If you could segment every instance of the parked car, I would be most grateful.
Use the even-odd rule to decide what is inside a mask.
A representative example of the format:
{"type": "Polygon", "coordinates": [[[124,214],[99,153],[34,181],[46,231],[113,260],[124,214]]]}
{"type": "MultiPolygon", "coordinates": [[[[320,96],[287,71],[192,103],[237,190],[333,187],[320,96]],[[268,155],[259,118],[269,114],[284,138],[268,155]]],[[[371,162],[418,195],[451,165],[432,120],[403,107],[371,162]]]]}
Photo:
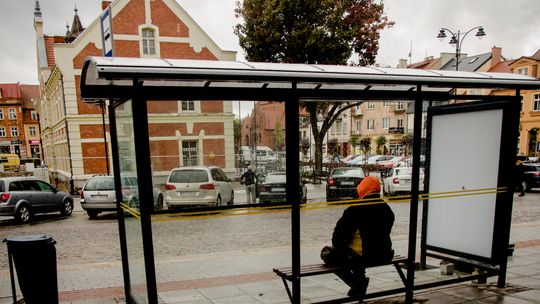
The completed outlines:
{"type": "Polygon", "coordinates": [[[256,160],[258,164],[275,163],[278,161],[278,156],[273,150],[268,147],[264,146],[258,146],[251,152],[251,147],[247,146],[241,146],[241,147],[238,153],[240,157],[240,161],[245,165],[249,165],[253,163],[253,154],[257,155],[256,156],[256,160]]]}
{"type": "Polygon", "coordinates": [[[384,169],[388,169],[392,168],[397,167],[397,164],[402,161],[403,157],[401,156],[395,156],[388,160],[384,160],[378,161],[376,163],[380,168],[384,169]]]}
{"type": "MultiPolygon", "coordinates": [[[[389,174],[383,181],[383,191],[385,195],[394,195],[398,193],[406,194],[411,192],[412,167],[398,167],[390,170],[389,174]]],[[[419,190],[422,191],[424,190],[424,172],[422,168],[420,168],[420,179],[419,190]]]]}
{"type": "Polygon", "coordinates": [[[522,181],[522,186],[525,190],[526,191],[530,191],[532,187],[533,188],[540,187],[540,163],[523,163],[522,168],[524,175],[524,181],[522,181]]]}
{"type": "Polygon", "coordinates": [[[363,169],[358,167],[342,167],[340,168],[336,168],[331,171],[326,184],[326,201],[332,201],[339,200],[356,199],[358,198],[357,189],[358,184],[364,179],[365,175],[363,169]]]}
{"type": "Polygon", "coordinates": [[[0,215],[5,216],[13,216],[18,221],[22,223],[29,222],[35,214],[42,213],[59,212],[63,215],[71,216],[73,209],[73,199],[70,194],[62,191],[45,182],[33,177],[8,177],[0,179],[0,215]]]}
{"type": "MultiPolygon", "coordinates": [[[[263,181],[259,185],[259,203],[280,203],[284,204],[287,203],[286,194],[286,172],[278,172],[276,173],[270,173],[265,176],[263,181]]],[[[301,203],[307,203],[307,189],[304,183],[301,183],[301,203]]]]}
{"type": "MultiPolygon", "coordinates": [[[[108,175],[97,175],[89,178],[84,185],[81,191],[81,207],[86,211],[88,216],[92,219],[96,218],[98,214],[104,211],[116,211],[116,201],[114,176],[108,175]]],[[[127,202],[129,206],[139,208],[138,195],[138,180],[136,175],[126,175],[121,177],[122,185],[123,200],[127,202]]],[[[157,187],[153,186],[153,200],[154,210],[161,210],[163,207],[163,195],[157,187]]]]}
{"type": "Polygon", "coordinates": [[[168,176],[165,186],[165,193],[164,200],[169,209],[179,208],[189,206],[219,206],[225,203],[232,206],[234,202],[234,191],[231,184],[231,181],[226,175],[221,168],[213,166],[199,166],[197,167],[181,167],[173,169],[168,176]]]}

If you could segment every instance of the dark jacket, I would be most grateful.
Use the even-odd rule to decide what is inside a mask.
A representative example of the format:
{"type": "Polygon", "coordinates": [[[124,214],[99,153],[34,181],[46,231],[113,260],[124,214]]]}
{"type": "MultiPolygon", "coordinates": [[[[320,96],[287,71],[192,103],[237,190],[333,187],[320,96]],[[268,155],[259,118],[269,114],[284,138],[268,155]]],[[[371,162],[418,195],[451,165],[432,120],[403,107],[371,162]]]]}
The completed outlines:
{"type": "MultiPolygon", "coordinates": [[[[382,203],[382,199],[375,204],[363,205],[361,204],[349,207],[345,210],[342,216],[338,221],[335,226],[332,238],[332,243],[335,249],[345,251],[349,250],[347,246],[351,243],[354,232],[359,229],[362,242],[362,258],[368,263],[389,262],[393,257],[392,243],[390,236],[391,231],[395,218],[392,210],[386,203],[382,203]]],[[[378,194],[365,196],[364,199],[375,198],[380,198],[378,194]]]]}
{"type": "Polygon", "coordinates": [[[240,180],[247,186],[256,183],[257,177],[255,173],[251,170],[248,170],[242,174],[240,180]]]}

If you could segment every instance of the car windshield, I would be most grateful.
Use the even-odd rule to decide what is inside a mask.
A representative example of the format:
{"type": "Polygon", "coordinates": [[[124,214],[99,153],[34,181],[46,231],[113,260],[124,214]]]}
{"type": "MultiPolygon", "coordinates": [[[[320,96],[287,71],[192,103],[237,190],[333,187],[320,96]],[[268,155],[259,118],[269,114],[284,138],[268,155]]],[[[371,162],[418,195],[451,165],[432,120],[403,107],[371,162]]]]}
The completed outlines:
{"type": "Polygon", "coordinates": [[[122,177],[122,185],[125,186],[136,188],[138,184],[136,176],[130,176],[128,177],[122,177]]]}
{"type": "Polygon", "coordinates": [[[207,182],[209,181],[208,174],[206,170],[177,170],[171,172],[171,176],[170,177],[169,182],[174,183],[200,183],[207,182]]]}
{"type": "Polygon", "coordinates": [[[341,169],[334,169],[334,171],[332,173],[333,176],[354,177],[364,177],[364,173],[362,169],[352,169],[345,168],[341,169]]]}
{"type": "Polygon", "coordinates": [[[86,184],[85,189],[87,191],[97,191],[114,190],[114,181],[112,177],[108,178],[90,178],[86,184]]]}
{"type": "Polygon", "coordinates": [[[286,175],[282,174],[271,174],[266,176],[265,181],[267,183],[286,183],[286,175]]]}

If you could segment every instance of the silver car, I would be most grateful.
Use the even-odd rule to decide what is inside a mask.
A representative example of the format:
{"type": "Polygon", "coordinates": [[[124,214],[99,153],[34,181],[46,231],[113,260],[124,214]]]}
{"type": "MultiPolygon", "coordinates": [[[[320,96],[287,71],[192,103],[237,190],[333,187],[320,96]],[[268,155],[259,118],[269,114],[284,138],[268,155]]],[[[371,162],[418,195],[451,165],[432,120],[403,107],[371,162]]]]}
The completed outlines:
{"type": "MultiPolygon", "coordinates": [[[[98,214],[104,211],[116,211],[116,203],[114,177],[112,176],[102,175],[104,176],[93,176],[87,180],[81,192],[81,207],[87,212],[88,216],[92,219],[96,218],[98,214]]],[[[138,195],[138,181],[136,175],[127,175],[122,177],[122,186],[123,200],[127,202],[129,206],[139,208],[138,195]]],[[[163,196],[157,187],[153,186],[153,200],[154,210],[161,210],[163,205],[163,196]]]]}
{"type": "Polygon", "coordinates": [[[173,209],[188,206],[219,206],[223,204],[234,205],[234,191],[231,184],[231,181],[226,175],[221,168],[212,166],[208,167],[202,166],[198,167],[182,167],[173,169],[169,175],[165,187],[165,202],[169,209],[173,209]]]}
{"type": "Polygon", "coordinates": [[[33,177],[11,177],[0,179],[0,216],[14,216],[16,220],[22,223],[28,222],[32,219],[33,215],[40,213],[59,212],[63,215],[71,215],[73,208],[73,198],[67,193],[60,190],[45,182],[33,177]]]}

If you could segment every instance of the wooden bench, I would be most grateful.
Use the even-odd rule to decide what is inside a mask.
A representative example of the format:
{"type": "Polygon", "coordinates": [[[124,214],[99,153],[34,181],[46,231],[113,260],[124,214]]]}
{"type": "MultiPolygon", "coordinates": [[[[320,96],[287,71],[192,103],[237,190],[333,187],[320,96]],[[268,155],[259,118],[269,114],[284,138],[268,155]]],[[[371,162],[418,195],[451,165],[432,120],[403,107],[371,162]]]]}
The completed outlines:
{"type": "MultiPolygon", "coordinates": [[[[300,267],[300,273],[299,277],[303,277],[314,276],[323,274],[334,273],[337,271],[347,269],[347,266],[330,266],[326,264],[323,263],[319,264],[305,265],[300,267]]],[[[404,285],[406,284],[406,277],[402,270],[402,266],[404,266],[407,261],[406,257],[395,255],[391,262],[386,263],[370,265],[366,266],[366,268],[376,267],[380,266],[389,265],[393,265],[397,271],[404,285]]],[[[293,276],[292,267],[285,268],[279,269],[274,268],[273,270],[282,280],[284,284],[289,297],[292,303],[292,294],[287,281],[293,281],[294,277],[293,276]]]]}

